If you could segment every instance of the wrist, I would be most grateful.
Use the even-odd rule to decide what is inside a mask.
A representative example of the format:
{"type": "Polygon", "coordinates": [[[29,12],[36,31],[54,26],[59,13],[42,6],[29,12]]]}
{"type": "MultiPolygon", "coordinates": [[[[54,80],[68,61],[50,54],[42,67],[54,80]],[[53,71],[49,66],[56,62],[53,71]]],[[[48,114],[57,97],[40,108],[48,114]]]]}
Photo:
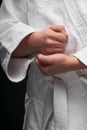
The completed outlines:
{"type": "Polygon", "coordinates": [[[37,32],[34,32],[28,35],[27,43],[27,46],[29,50],[30,54],[34,54],[32,53],[37,54],[38,52],[38,47],[39,49],[38,44],[39,40],[37,34],[38,36],[37,32]]]}
{"type": "Polygon", "coordinates": [[[69,56],[68,63],[68,69],[70,69],[72,71],[76,70],[83,69],[87,68],[87,66],[82,63],[77,57],[73,56],[69,56]]]}

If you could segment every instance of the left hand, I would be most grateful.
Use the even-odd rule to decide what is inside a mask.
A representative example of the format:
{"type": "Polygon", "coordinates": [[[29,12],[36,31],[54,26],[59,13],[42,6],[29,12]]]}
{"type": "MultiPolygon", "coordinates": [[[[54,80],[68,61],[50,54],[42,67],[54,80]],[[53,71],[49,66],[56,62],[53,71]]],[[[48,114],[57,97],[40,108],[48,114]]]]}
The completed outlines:
{"type": "Polygon", "coordinates": [[[73,56],[68,56],[64,54],[59,53],[59,54],[46,55],[38,54],[36,59],[36,63],[42,73],[46,76],[50,76],[56,74],[58,74],[66,72],[80,69],[85,68],[87,67],[87,66],[86,66],[75,57],[73,56]]]}

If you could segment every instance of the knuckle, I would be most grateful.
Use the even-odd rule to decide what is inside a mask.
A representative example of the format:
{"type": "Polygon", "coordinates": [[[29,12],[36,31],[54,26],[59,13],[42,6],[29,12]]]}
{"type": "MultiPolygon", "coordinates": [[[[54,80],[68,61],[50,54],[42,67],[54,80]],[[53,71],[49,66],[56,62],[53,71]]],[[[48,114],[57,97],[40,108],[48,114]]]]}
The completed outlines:
{"type": "Polygon", "coordinates": [[[46,33],[47,37],[50,38],[52,37],[52,32],[48,29],[46,33]]]}
{"type": "Polygon", "coordinates": [[[65,42],[66,40],[66,36],[64,35],[62,35],[62,41],[65,42]]]}
{"type": "Polygon", "coordinates": [[[60,47],[65,48],[67,44],[65,43],[67,42],[65,42],[60,45],[62,46],[60,47]]]}
{"type": "Polygon", "coordinates": [[[48,45],[52,44],[52,40],[48,38],[47,41],[48,45]]]}

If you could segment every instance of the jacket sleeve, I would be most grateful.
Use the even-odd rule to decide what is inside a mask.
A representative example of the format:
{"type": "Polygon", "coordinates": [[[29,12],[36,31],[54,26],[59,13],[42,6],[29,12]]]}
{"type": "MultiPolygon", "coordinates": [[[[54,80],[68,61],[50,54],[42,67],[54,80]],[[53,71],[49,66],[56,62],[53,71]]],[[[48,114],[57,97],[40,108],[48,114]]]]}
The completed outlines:
{"type": "Polygon", "coordinates": [[[87,65],[87,47],[83,48],[83,49],[79,51],[72,55],[78,58],[83,64],[87,65]]]}
{"type": "Polygon", "coordinates": [[[3,0],[0,10],[0,60],[2,67],[6,74],[9,79],[14,82],[18,82],[24,79],[26,75],[26,72],[30,63],[31,63],[32,59],[31,60],[28,58],[11,58],[11,55],[12,53],[19,44],[22,39],[27,35],[37,30],[34,29],[34,28],[29,25],[27,14],[27,5],[26,0],[3,0]]]}

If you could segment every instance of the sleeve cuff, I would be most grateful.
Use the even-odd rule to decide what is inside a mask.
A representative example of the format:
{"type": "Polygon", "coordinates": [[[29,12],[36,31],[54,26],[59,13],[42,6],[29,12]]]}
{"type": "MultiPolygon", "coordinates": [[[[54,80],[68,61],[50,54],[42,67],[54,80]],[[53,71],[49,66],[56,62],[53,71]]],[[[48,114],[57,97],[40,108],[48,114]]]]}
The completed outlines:
{"type": "Polygon", "coordinates": [[[8,66],[7,71],[7,75],[10,81],[11,80],[13,82],[19,82],[23,80],[26,76],[28,68],[30,64],[33,60],[34,59],[29,60],[31,59],[23,58],[12,58],[9,63],[8,66]]]}
{"type": "Polygon", "coordinates": [[[77,52],[74,54],[72,55],[78,58],[83,64],[87,65],[87,47],[83,49],[82,50],[77,52]]]}
{"type": "Polygon", "coordinates": [[[32,59],[28,58],[16,58],[12,59],[14,58],[11,59],[11,55],[12,53],[19,44],[20,42],[23,38],[31,33],[37,31],[32,27],[22,23],[19,23],[14,26],[16,27],[13,27],[3,34],[1,34],[0,39],[2,44],[2,48],[3,48],[6,50],[2,53],[5,55],[0,55],[2,56],[0,58],[2,59],[1,62],[3,68],[7,76],[10,80],[14,82],[18,82],[24,79],[26,75],[27,71],[28,68],[30,63],[31,63],[33,59],[31,58],[32,59]],[[5,51],[5,54],[4,53],[5,51]]]}

